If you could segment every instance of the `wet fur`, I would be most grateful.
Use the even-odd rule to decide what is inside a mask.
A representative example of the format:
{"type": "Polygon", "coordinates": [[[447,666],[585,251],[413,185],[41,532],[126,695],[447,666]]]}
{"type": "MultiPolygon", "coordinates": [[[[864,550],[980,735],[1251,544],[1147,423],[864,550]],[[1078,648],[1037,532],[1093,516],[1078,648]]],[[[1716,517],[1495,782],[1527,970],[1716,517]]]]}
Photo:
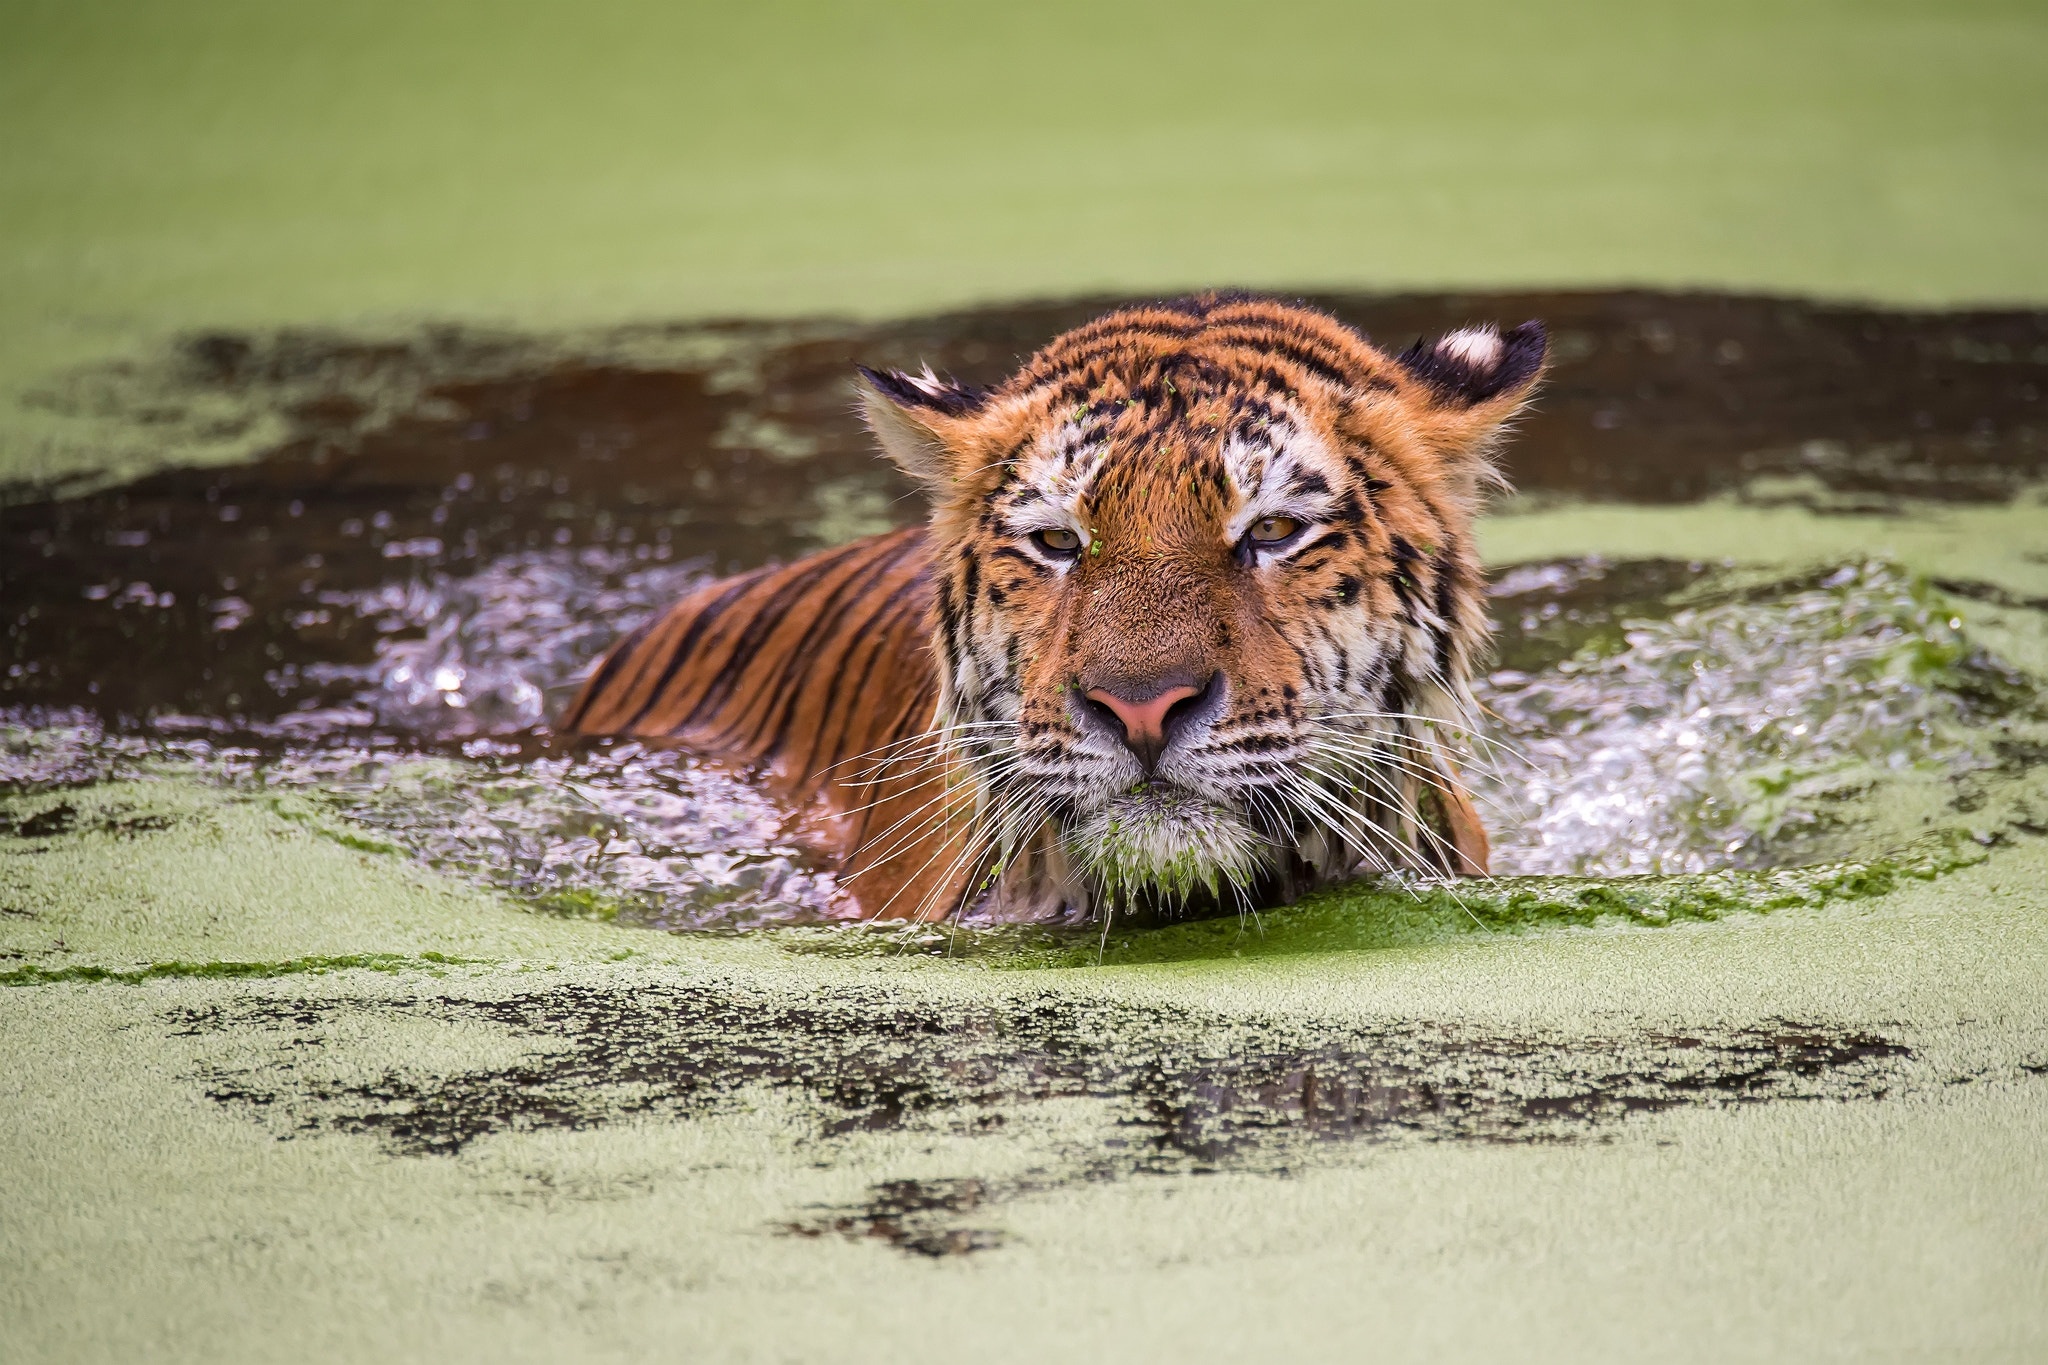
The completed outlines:
{"type": "Polygon", "coordinates": [[[1326,315],[1301,306],[1242,296],[1206,296],[1116,312],[1056,339],[995,390],[969,389],[929,373],[864,372],[863,409],[884,450],[927,491],[930,523],[704,587],[609,654],[559,723],[568,732],[670,737],[759,771],[820,818],[860,912],[930,918],[967,908],[1002,919],[1083,919],[1119,905],[1259,905],[1363,868],[1483,873],[1486,836],[1455,776],[1472,712],[1468,681],[1488,632],[1471,525],[1497,436],[1537,383],[1545,350],[1541,327],[1465,329],[1391,357],[1326,315]],[[1136,696],[1214,679],[1150,775],[1083,694],[1097,686],[1136,696]],[[1284,547],[1248,547],[1246,527],[1265,516],[1293,517],[1305,529],[1284,547]],[[1046,552],[1033,532],[1071,530],[1085,547],[1072,559],[1046,552]]]}

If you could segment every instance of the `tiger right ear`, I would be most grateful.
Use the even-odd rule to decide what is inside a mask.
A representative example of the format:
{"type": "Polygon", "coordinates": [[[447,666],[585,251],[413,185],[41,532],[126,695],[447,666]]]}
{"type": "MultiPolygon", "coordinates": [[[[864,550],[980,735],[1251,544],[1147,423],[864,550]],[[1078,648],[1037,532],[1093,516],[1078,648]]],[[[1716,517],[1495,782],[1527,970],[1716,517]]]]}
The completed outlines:
{"type": "Polygon", "coordinates": [[[862,412],[868,426],[884,450],[905,474],[932,491],[947,489],[954,479],[953,457],[947,440],[982,411],[990,392],[938,376],[927,365],[918,376],[895,370],[883,371],[859,367],[862,412]]]}

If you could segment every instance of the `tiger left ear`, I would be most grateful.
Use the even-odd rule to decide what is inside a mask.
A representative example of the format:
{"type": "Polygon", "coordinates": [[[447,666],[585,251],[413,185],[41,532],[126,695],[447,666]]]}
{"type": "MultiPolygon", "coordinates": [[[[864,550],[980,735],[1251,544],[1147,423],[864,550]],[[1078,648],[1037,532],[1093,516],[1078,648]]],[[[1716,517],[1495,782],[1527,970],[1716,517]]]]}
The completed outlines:
{"type": "Polygon", "coordinates": [[[918,376],[895,370],[876,370],[859,366],[861,406],[866,423],[887,455],[904,473],[932,492],[945,491],[954,480],[953,451],[965,429],[986,405],[990,392],[937,375],[927,366],[918,376]]]}
{"type": "Polygon", "coordinates": [[[1548,345],[1543,324],[1532,319],[1502,334],[1490,325],[1461,329],[1430,341],[1420,341],[1397,357],[1397,363],[1445,405],[1468,408],[1506,400],[1514,404],[1527,396],[1540,376],[1548,345]]]}
{"type": "Polygon", "coordinates": [[[1378,383],[1353,396],[1345,428],[1352,434],[1389,452],[1418,445],[1431,456],[1427,467],[1463,498],[1473,499],[1481,486],[1503,482],[1490,457],[1504,425],[1522,408],[1540,380],[1547,348],[1543,325],[1532,320],[1503,333],[1490,326],[1471,327],[1420,342],[1392,360],[1397,383],[1378,383]]]}

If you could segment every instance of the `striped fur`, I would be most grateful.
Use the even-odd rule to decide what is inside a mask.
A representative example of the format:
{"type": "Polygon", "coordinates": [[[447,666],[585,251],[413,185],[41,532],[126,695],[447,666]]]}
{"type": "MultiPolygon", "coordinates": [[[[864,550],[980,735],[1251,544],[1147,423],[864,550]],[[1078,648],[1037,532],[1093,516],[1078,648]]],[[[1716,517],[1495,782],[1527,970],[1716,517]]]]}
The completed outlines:
{"type": "Polygon", "coordinates": [[[611,650],[557,722],[563,732],[673,740],[759,774],[812,823],[820,842],[841,852],[840,879],[868,914],[925,900],[925,888],[907,892],[923,873],[944,865],[953,830],[916,828],[909,818],[944,793],[948,775],[941,769],[910,774],[887,762],[889,746],[930,726],[940,692],[928,645],[933,580],[922,528],[872,537],[780,567],[762,569],[701,588],[611,650]]]}
{"type": "Polygon", "coordinates": [[[1206,296],[1114,313],[1056,339],[996,390],[971,390],[934,375],[865,372],[864,410],[884,449],[928,492],[931,523],[706,587],[611,652],[559,723],[568,732],[669,737],[759,772],[820,821],[842,861],[842,881],[863,913],[929,917],[968,908],[998,918],[1081,919],[1126,905],[1257,904],[1363,868],[1483,873],[1486,835],[1454,775],[1472,711],[1467,682],[1488,630],[1471,525],[1493,441],[1536,384],[1544,351],[1540,327],[1466,329],[1392,357],[1317,311],[1254,297],[1206,296]]]}

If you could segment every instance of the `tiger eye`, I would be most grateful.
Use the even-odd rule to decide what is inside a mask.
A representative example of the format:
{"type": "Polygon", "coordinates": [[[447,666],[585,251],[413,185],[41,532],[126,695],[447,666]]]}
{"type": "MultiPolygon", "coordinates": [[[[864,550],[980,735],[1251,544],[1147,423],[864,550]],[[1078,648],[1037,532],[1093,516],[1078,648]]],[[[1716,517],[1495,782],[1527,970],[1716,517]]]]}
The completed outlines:
{"type": "Polygon", "coordinates": [[[1068,528],[1047,528],[1034,533],[1032,538],[1043,549],[1051,553],[1063,555],[1077,553],[1081,546],[1081,539],[1078,534],[1068,528]]]}
{"type": "Polygon", "coordinates": [[[1300,523],[1293,518],[1283,517],[1265,517],[1254,523],[1249,532],[1251,540],[1257,543],[1270,544],[1284,541],[1293,536],[1300,528],[1300,523]]]}

